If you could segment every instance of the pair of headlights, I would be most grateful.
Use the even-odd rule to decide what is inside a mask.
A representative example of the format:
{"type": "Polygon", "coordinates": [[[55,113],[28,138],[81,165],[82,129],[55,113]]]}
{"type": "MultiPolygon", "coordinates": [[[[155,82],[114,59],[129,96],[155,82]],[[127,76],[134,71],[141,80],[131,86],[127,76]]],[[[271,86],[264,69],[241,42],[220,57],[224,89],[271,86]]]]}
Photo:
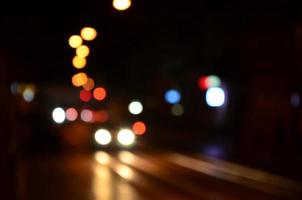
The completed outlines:
{"type": "MultiPolygon", "coordinates": [[[[130,146],[134,144],[135,140],[135,134],[129,129],[122,129],[118,132],[117,137],[117,142],[122,145],[125,146],[130,146]]],[[[99,144],[105,146],[111,143],[112,141],[112,135],[108,130],[104,129],[101,129],[97,130],[94,136],[95,137],[95,141],[99,144]]]]}

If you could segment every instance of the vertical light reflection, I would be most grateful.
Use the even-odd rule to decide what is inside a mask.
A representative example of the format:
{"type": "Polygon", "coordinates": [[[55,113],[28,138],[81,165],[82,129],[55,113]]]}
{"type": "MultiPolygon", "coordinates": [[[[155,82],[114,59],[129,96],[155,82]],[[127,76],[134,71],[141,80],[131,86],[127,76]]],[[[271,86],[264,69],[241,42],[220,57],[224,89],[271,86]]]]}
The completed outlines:
{"type": "Polygon", "coordinates": [[[108,166],[105,166],[109,164],[110,160],[110,155],[104,152],[100,151],[96,152],[94,157],[97,162],[94,167],[93,188],[93,193],[95,197],[96,200],[108,200],[113,199],[113,195],[112,184],[113,179],[112,174],[108,166]]]}

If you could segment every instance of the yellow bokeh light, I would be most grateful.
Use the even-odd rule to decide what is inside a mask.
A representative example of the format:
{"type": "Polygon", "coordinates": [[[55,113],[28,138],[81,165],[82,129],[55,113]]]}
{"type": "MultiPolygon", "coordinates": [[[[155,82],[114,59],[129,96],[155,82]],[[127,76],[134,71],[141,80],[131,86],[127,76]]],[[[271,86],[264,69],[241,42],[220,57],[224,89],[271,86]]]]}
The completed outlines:
{"type": "Polygon", "coordinates": [[[89,47],[85,45],[83,45],[79,46],[76,50],[76,55],[79,57],[84,58],[88,56],[90,52],[89,47]]]}
{"type": "Polygon", "coordinates": [[[128,9],[131,5],[131,1],[129,0],[113,0],[113,7],[118,10],[122,11],[128,9]]]}
{"type": "Polygon", "coordinates": [[[81,37],[85,40],[90,41],[95,39],[97,35],[97,31],[93,28],[91,27],[84,27],[81,31],[81,37]]]}
{"type": "Polygon", "coordinates": [[[83,85],[83,88],[88,91],[92,90],[94,88],[95,84],[93,79],[92,78],[88,78],[87,82],[85,82],[87,83],[83,85]]]}
{"type": "Polygon", "coordinates": [[[78,56],[75,56],[72,61],[73,66],[78,69],[81,69],[85,67],[87,63],[86,59],[78,56]]]}
{"type": "Polygon", "coordinates": [[[79,74],[75,74],[72,78],[72,84],[77,87],[83,86],[85,83],[86,85],[86,83],[88,79],[86,74],[84,73],[77,73],[79,74]]]}
{"type": "Polygon", "coordinates": [[[69,39],[69,44],[72,48],[76,48],[82,45],[83,40],[82,39],[79,35],[72,35],[69,39]]]}

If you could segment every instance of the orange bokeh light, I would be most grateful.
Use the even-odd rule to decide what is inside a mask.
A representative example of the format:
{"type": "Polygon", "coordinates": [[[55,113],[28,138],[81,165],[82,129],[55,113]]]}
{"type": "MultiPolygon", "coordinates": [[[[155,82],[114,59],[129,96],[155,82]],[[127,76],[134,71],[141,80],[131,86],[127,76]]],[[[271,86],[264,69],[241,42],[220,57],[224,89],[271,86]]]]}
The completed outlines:
{"type": "Polygon", "coordinates": [[[95,88],[93,92],[93,95],[95,99],[101,101],[105,99],[106,95],[106,90],[104,88],[100,87],[96,88],[95,88]]]}
{"type": "Polygon", "coordinates": [[[94,85],[94,80],[92,78],[88,78],[87,82],[85,82],[87,83],[83,85],[83,88],[88,91],[92,90],[93,89],[95,84],[94,85]]]}
{"type": "Polygon", "coordinates": [[[146,127],[145,123],[144,123],[140,121],[136,122],[135,122],[132,127],[133,132],[138,135],[143,135],[146,131],[146,127]]]}
{"type": "Polygon", "coordinates": [[[88,79],[86,74],[84,73],[77,73],[79,74],[75,74],[72,78],[72,84],[77,87],[79,87],[85,84],[86,84],[86,83],[88,79]]]}

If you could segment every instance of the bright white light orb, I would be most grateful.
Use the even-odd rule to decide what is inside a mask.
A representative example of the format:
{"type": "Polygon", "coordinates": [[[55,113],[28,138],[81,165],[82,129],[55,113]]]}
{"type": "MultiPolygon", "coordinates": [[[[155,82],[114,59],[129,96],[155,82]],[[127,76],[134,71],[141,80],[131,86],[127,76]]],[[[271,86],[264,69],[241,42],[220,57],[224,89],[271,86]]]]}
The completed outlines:
{"type": "Polygon", "coordinates": [[[134,115],[136,115],[140,114],[143,110],[143,104],[142,106],[141,102],[137,101],[134,101],[130,103],[128,107],[129,112],[134,115]]]}
{"type": "Polygon", "coordinates": [[[53,120],[57,123],[59,124],[64,122],[65,118],[65,112],[62,108],[58,107],[54,109],[52,113],[53,120]]]}
{"type": "Polygon", "coordinates": [[[125,146],[132,146],[130,145],[134,144],[135,140],[135,134],[129,129],[124,129],[120,130],[117,136],[117,139],[119,143],[125,146]]]}
{"type": "Polygon", "coordinates": [[[118,10],[122,11],[128,9],[131,5],[131,1],[129,0],[113,0],[113,7],[118,10]]]}
{"type": "Polygon", "coordinates": [[[222,106],[225,102],[225,94],[222,88],[216,87],[212,87],[214,88],[209,88],[206,93],[206,103],[211,107],[218,107],[222,106]]]}
{"type": "Polygon", "coordinates": [[[112,138],[112,137],[109,131],[105,129],[101,129],[97,130],[95,134],[95,138],[96,142],[102,145],[107,145],[111,142],[112,138]]]}

